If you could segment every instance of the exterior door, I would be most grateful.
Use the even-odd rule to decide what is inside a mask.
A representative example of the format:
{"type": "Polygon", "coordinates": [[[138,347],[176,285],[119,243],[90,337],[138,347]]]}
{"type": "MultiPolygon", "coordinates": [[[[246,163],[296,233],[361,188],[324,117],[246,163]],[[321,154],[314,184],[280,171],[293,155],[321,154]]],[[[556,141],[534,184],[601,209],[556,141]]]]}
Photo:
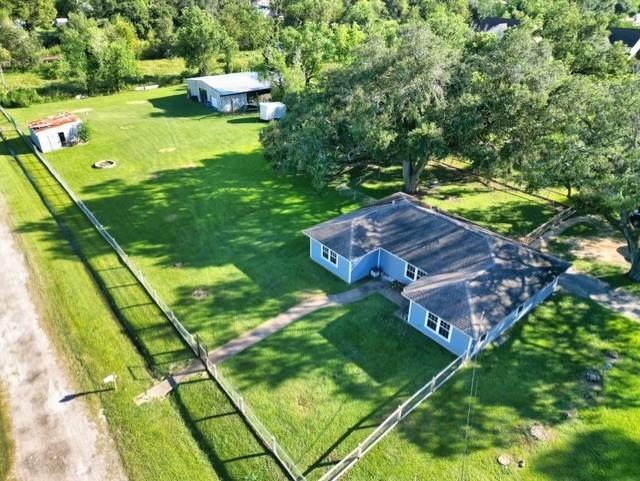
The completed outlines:
{"type": "Polygon", "coordinates": [[[201,104],[202,103],[207,103],[207,91],[204,89],[199,89],[199,95],[201,104]]]}

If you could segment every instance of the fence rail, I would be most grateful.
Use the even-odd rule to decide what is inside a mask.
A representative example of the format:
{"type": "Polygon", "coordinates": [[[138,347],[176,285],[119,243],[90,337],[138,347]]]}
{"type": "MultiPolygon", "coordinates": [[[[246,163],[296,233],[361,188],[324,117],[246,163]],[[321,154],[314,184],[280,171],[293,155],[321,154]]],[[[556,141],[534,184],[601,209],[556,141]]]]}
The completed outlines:
{"type": "MultiPolygon", "coordinates": [[[[189,346],[204,365],[208,374],[224,392],[255,434],[272,454],[290,478],[295,481],[306,481],[305,476],[296,463],[259,418],[243,397],[223,375],[218,366],[210,361],[206,344],[201,341],[197,335],[193,335],[184,327],[175,314],[160,297],[126,253],[92,212],[81,200],[47,160],[26,137],[11,115],[0,106],[0,111],[12,124],[22,139],[99,233],[114,250],[122,262],[142,286],[157,306],[171,323],[184,341],[189,346]]],[[[425,401],[457,372],[469,358],[469,353],[465,354],[457,358],[418,390],[383,421],[370,435],[320,478],[319,481],[333,481],[339,479],[403,420],[425,401]]],[[[357,196],[357,190],[342,187],[344,192],[357,196]]],[[[362,194],[365,201],[371,200],[362,194]]]]}
{"type": "Polygon", "coordinates": [[[102,237],[113,249],[121,261],[125,265],[176,330],[184,341],[204,364],[208,373],[228,397],[246,421],[249,426],[279,463],[289,477],[295,481],[302,481],[306,478],[291,457],[277,441],[251,408],[247,404],[245,400],[221,374],[217,366],[209,361],[207,346],[189,332],[179,320],[176,315],[160,297],[156,291],[126,253],[92,212],[77,195],[49,162],[26,137],[15,120],[1,105],[0,110],[4,116],[12,125],[21,138],[50,174],[62,188],[102,237]]]}
{"type": "Polygon", "coordinates": [[[523,243],[529,245],[541,237],[545,234],[565,221],[574,215],[577,211],[573,207],[569,207],[558,214],[552,218],[548,221],[538,227],[528,234],[522,239],[523,243]]]}
{"type": "Polygon", "coordinates": [[[322,476],[318,481],[332,481],[340,479],[349,470],[369,451],[375,446],[404,419],[426,400],[439,388],[455,374],[465,363],[469,356],[465,353],[457,358],[417,391],[384,420],[377,428],[354,449],[322,476]]]}

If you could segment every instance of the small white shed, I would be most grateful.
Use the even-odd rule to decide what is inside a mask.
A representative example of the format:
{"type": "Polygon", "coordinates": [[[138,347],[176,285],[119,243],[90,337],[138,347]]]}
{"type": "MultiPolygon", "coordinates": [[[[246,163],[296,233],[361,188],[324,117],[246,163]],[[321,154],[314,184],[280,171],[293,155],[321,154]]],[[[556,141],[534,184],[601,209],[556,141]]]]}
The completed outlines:
{"type": "Polygon", "coordinates": [[[279,120],[285,116],[287,111],[285,104],[280,102],[260,102],[260,119],[267,121],[275,120],[279,120]]]}
{"type": "Polygon", "coordinates": [[[269,81],[261,80],[257,72],[240,72],[230,74],[189,78],[186,80],[188,95],[192,100],[208,105],[222,112],[229,113],[237,111],[249,106],[258,107],[259,98],[271,94],[271,85],[269,81]]]}
{"type": "Polygon", "coordinates": [[[79,127],[82,122],[78,116],[72,113],[64,112],[32,122],[28,124],[31,139],[35,146],[42,152],[48,152],[72,145],[78,141],[79,127]]]}

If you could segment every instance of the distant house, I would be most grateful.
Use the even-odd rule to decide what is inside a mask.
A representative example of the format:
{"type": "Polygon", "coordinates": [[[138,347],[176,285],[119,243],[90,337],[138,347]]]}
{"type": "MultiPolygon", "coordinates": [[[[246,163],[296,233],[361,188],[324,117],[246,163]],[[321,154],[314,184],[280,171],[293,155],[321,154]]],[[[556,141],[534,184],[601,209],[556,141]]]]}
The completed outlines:
{"type": "Polygon", "coordinates": [[[68,18],[64,17],[60,17],[55,19],[54,24],[55,27],[58,28],[66,27],[67,26],[69,22],[68,18]]]}
{"type": "Polygon", "coordinates": [[[640,58],[640,29],[632,28],[610,28],[610,32],[609,41],[613,44],[617,42],[622,42],[627,47],[630,57],[640,58]]]}
{"type": "Polygon", "coordinates": [[[271,16],[272,14],[271,6],[270,4],[270,0],[252,0],[252,3],[256,9],[258,9],[263,15],[267,16],[271,16]]]}
{"type": "Polygon", "coordinates": [[[494,33],[501,37],[508,29],[519,25],[521,20],[515,19],[511,19],[499,17],[487,17],[482,19],[475,23],[475,28],[477,31],[494,33]]]}
{"type": "Polygon", "coordinates": [[[559,276],[571,266],[563,261],[530,248],[459,218],[442,213],[422,204],[413,197],[403,194],[394,194],[378,203],[338,217],[303,231],[310,238],[310,255],[312,259],[348,283],[353,283],[379,271],[385,276],[405,285],[401,293],[408,301],[407,321],[415,328],[453,353],[460,355],[494,340],[518,320],[553,293],[559,276]]]}
{"type": "Polygon", "coordinates": [[[260,79],[258,72],[241,72],[222,75],[207,76],[190,78],[186,79],[188,94],[192,100],[208,105],[222,112],[234,112],[252,106],[258,107],[258,101],[261,96],[268,96],[271,92],[271,83],[260,79]]]}
{"type": "Polygon", "coordinates": [[[48,152],[72,145],[78,141],[79,127],[82,123],[79,117],[72,113],[64,112],[32,122],[28,124],[31,139],[35,146],[42,152],[48,152]]]}

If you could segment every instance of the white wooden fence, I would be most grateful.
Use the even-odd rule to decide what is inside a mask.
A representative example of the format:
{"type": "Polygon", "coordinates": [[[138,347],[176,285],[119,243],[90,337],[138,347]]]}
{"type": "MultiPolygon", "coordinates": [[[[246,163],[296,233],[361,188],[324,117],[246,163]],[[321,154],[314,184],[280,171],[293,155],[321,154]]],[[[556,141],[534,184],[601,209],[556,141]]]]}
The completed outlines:
{"type": "Polygon", "coordinates": [[[24,135],[22,131],[11,115],[0,106],[0,111],[12,124],[22,139],[30,148],[42,164],[103,238],[113,249],[122,262],[145,290],[149,296],[174,327],[184,341],[201,360],[206,367],[207,371],[225,393],[246,421],[250,427],[280,464],[291,479],[296,481],[305,479],[302,472],[288,454],[250,408],[244,399],[233,387],[230,382],[223,378],[215,366],[209,362],[207,355],[207,348],[198,338],[190,333],[179,320],[176,315],[160,297],[131,259],[115,240],[92,212],[75,193],[62,177],[49,162],[24,135]]]}

